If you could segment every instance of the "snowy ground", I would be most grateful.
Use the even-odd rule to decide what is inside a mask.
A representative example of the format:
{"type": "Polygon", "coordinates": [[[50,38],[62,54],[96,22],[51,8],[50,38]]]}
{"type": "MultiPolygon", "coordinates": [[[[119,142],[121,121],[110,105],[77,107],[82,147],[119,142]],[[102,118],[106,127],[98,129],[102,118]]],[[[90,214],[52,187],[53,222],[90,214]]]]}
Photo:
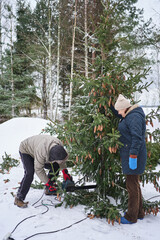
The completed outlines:
{"type": "MultiPolygon", "coordinates": [[[[9,174],[0,175],[0,240],[9,232],[12,232],[16,225],[25,218],[31,216],[35,215],[35,217],[30,218],[20,224],[15,230],[11,237],[17,240],[31,239],[28,237],[34,234],[59,230],[71,225],[87,217],[84,210],[84,206],[78,206],[71,209],[69,208],[65,209],[64,207],[56,208],[53,206],[49,206],[49,211],[44,214],[40,214],[46,211],[46,207],[43,206],[36,208],[42,201],[33,206],[31,205],[39,200],[43,193],[43,190],[30,189],[25,201],[29,201],[29,207],[25,209],[21,209],[13,205],[14,199],[12,194],[16,194],[19,183],[23,176],[23,168],[21,164],[18,167],[12,168],[9,174]],[[6,183],[4,182],[8,179],[10,180],[6,183]]],[[[149,239],[158,240],[160,233],[159,227],[160,225],[160,214],[157,216],[149,215],[145,216],[144,220],[140,220],[135,224],[129,226],[116,223],[114,226],[108,224],[105,219],[100,219],[96,218],[92,220],[88,218],[81,222],[63,231],[49,234],[38,235],[31,238],[37,240],[57,240],[61,239],[70,240],[93,240],[102,240],[106,239],[115,240],[151,240],[149,239]]],[[[46,126],[47,122],[46,120],[31,118],[15,118],[0,125],[0,131],[1,135],[0,140],[0,162],[2,161],[1,157],[5,151],[13,157],[19,159],[18,148],[21,141],[27,137],[40,133],[42,129],[46,126]]],[[[143,196],[147,199],[153,196],[160,196],[155,190],[152,185],[149,184],[142,188],[143,196]]],[[[42,196],[43,203],[51,205],[50,199],[54,205],[57,202],[53,196],[42,196]]],[[[160,200],[160,198],[158,197],[153,200],[160,200]]],[[[156,169],[160,170],[160,166],[156,169]]],[[[36,176],[34,178],[38,180],[36,176]]]]}

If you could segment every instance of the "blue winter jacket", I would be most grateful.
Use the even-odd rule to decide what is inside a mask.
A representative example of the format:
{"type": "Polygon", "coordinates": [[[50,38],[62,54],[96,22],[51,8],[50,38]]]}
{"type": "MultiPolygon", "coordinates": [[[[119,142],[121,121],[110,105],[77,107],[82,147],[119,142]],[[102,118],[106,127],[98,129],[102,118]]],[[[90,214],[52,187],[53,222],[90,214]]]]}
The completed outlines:
{"type": "MultiPolygon", "coordinates": [[[[123,173],[127,175],[138,175],[143,173],[144,172],[147,158],[147,153],[146,149],[145,136],[146,126],[145,119],[145,115],[142,108],[137,105],[133,105],[126,114],[125,119],[124,117],[123,119],[121,115],[121,121],[119,122],[118,129],[121,135],[120,140],[123,144],[123,145],[120,149],[120,157],[121,157],[123,173]],[[137,169],[133,170],[129,168],[129,156],[131,155],[137,155],[137,169]]],[[[113,108],[115,107],[111,106],[112,111],[119,117],[118,112],[113,108]]]]}

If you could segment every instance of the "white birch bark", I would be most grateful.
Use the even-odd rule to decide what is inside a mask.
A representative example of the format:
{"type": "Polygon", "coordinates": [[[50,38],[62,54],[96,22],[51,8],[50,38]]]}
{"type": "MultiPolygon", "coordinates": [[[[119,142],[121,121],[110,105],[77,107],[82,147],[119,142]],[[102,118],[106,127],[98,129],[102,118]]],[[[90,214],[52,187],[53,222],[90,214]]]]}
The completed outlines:
{"type": "Polygon", "coordinates": [[[84,23],[85,27],[85,76],[88,80],[88,38],[87,35],[88,37],[87,22],[87,12],[88,0],[85,0],[85,19],[84,23]]]}
{"type": "Polygon", "coordinates": [[[50,103],[50,118],[53,119],[53,93],[52,78],[52,68],[51,53],[51,10],[49,5],[49,36],[48,41],[49,47],[48,51],[49,63],[48,70],[49,84],[50,88],[49,86],[50,97],[49,95],[50,103]]]}
{"type": "MultiPolygon", "coordinates": [[[[95,41],[93,39],[92,48],[92,65],[96,64],[95,63],[96,55],[95,45],[95,41]]],[[[92,7],[93,13],[95,10],[95,0],[93,0],[92,7]]],[[[95,76],[95,71],[96,70],[92,69],[92,78],[95,79],[96,75],[95,76]]],[[[95,28],[93,23],[92,28],[92,32],[94,33],[95,32],[95,28]]]]}
{"type": "Polygon", "coordinates": [[[11,72],[11,87],[12,95],[11,100],[12,104],[11,102],[12,106],[12,112],[11,114],[13,118],[15,115],[15,106],[14,101],[15,97],[14,86],[13,69],[13,22],[12,17],[12,13],[11,11],[10,26],[11,26],[10,29],[11,36],[10,37],[10,45],[11,43],[10,51],[11,57],[10,61],[11,65],[11,70],[10,68],[11,72]]]}
{"type": "Polygon", "coordinates": [[[59,90],[59,84],[60,68],[60,2],[58,2],[59,7],[59,11],[58,24],[58,44],[57,48],[58,46],[57,51],[57,77],[56,92],[56,103],[55,112],[55,116],[54,120],[58,119],[57,118],[58,110],[59,90]]]}
{"type": "Polygon", "coordinates": [[[69,106],[69,121],[71,118],[71,108],[72,100],[73,84],[73,70],[74,70],[73,68],[74,60],[75,44],[75,34],[76,26],[77,10],[77,0],[75,2],[74,18],[73,34],[72,41],[72,50],[71,55],[72,53],[71,58],[71,74],[70,87],[70,91],[69,106]]]}

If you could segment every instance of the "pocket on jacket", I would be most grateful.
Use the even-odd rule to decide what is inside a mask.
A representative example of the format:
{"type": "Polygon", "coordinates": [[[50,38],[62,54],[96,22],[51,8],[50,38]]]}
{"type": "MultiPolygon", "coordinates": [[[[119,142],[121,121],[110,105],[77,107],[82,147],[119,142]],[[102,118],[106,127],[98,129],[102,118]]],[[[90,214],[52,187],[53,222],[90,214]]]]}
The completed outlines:
{"type": "Polygon", "coordinates": [[[130,146],[128,144],[124,144],[124,146],[120,148],[120,154],[123,155],[129,155],[130,146]]]}

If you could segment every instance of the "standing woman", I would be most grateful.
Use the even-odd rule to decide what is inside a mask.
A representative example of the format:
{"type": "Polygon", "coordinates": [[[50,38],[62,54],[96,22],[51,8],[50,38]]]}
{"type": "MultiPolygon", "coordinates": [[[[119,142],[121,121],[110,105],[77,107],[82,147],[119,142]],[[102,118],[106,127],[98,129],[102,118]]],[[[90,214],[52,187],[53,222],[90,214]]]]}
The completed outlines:
{"type": "Polygon", "coordinates": [[[143,219],[145,214],[144,213],[141,191],[139,181],[139,175],[143,173],[145,169],[146,162],[147,156],[145,138],[146,125],[145,120],[145,115],[142,108],[136,104],[131,106],[130,101],[120,94],[115,104],[115,107],[111,106],[111,110],[119,117],[121,118],[121,121],[119,122],[118,129],[120,133],[120,141],[124,144],[120,149],[120,155],[122,163],[122,168],[123,172],[126,176],[126,186],[128,193],[128,210],[122,218],[121,216],[121,224],[129,224],[136,223],[138,219],[143,219]]]}

